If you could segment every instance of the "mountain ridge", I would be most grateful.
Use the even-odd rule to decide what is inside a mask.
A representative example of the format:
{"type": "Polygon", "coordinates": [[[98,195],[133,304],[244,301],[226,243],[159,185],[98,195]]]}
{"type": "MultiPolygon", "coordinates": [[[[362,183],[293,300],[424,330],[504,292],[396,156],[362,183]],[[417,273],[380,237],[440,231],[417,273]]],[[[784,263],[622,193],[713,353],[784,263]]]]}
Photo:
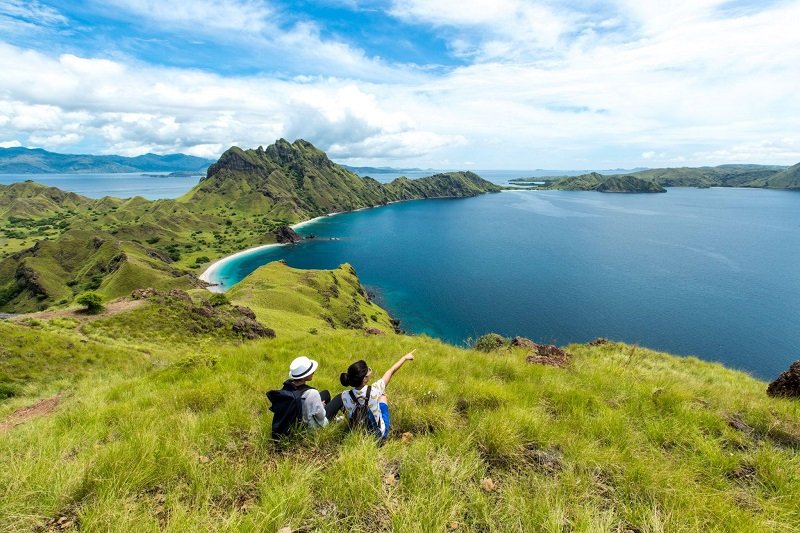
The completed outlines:
{"type": "Polygon", "coordinates": [[[213,161],[199,157],[182,154],[173,154],[159,155],[150,153],[131,157],[115,155],[69,154],[56,153],[39,148],[12,147],[14,148],[0,148],[0,174],[77,173],[119,173],[181,171],[204,171],[213,161]]]}

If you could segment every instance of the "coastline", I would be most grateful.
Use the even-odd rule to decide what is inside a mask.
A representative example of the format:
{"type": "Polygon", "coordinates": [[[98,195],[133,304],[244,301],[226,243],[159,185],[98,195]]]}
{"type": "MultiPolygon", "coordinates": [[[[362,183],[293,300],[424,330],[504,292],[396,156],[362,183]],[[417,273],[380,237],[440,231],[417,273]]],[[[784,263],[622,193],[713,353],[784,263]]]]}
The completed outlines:
{"type": "MultiPolygon", "coordinates": [[[[226,264],[235,259],[255,253],[262,250],[285,245],[281,243],[272,243],[245,249],[230,255],[222,257],[207,267],[197,278],[211,285],[205,288],[211,292],[222,293],[231,287],[224,286],[215,276],[226,264]]],[[[372,206],[367,206],[349,211],[333,212],[289,225],[294,230],[304,227],[325,218],[341,214],[361,211],[378,208],[398,203],[434,199],[457,199],[465,197],[451,196],[453,197],[417,198],[391,201],[384,204],[372,206]]],[[[497,192],[506,192],[504,189],[497,192]]]]}
{"type": "MultiPolygon", "coordinates": [[[[225,265],[234,260],[267,249],[275,247],[285,246],[287,243],[270,243],[242,250],[233,254],[223,257],[214,262],[205,269],[198,277],[200,280],[210,284],[207,288],[210,292],[221,293],[225,291],[231,287],[224,286],[216,276],[225,265]]],[[[293,230],[309,225],[317,221],[334,215],[341,214],[340,212],[334,212],[290,225],[293,230]]]]}

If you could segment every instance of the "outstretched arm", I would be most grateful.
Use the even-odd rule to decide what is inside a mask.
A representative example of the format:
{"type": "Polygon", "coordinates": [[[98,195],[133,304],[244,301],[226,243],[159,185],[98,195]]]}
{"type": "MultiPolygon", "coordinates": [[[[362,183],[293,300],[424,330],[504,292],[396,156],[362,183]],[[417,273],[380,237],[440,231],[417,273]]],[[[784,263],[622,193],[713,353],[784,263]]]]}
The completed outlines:
{"type": "Polygon", "coordinates": [[[414,352],[417,350],[415,349],[403,356],[390,368],[386,371],[382,378],[382,379],[387,387],[395,372],[407,361],[410,361],[414,359],[414,352]]]}

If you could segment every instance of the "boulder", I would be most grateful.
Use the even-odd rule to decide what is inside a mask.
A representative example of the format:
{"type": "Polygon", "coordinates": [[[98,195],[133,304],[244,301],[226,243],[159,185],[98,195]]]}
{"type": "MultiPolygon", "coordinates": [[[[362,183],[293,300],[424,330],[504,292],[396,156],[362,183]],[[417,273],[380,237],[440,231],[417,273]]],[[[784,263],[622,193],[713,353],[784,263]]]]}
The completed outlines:
{"type": "Polygon", "coordinates": [[[534,351],[538,348],[538,345],[528,338],[517,336],[512,339],[510,343],[510,347],[522,347],[534,351]]]}
{"type": "Polygon", "coordinates": [[[383,335],[387,334],[382,330],[377,328],[371,327],[367,327],[369,328],[366,328],[365,332],[370,335],[383,335]]]}
{"type": "Polygon", "coordinates": [[[172,298],[182,300],[191,303],[192,301],[191,296],[185,291],[178,289],[172,289],[168,292],[168,296],[172,298]]]}
{"type": "Polygon", "coordinates": [[[295,243],[300,241],[304,238],[288,226],[284,225],[275,230],[275,237],[277,242],[282,244],[289,243],[295,243]]]}
{"type": "Polygon", "coordinates": [[[139,289],[135,289],[131,294],[131,298],[135,300],[147,299],[160,295],[159,291],[153,288],[141,288],[139,289]]]}
{"type": "Polygon", "coordinates": [[[604,345],[609,344],[610,341],[606,338],[604,338],[600,337],[593,340],[588,343],[588,345],[593,346],[600,346],[604,345]]]}
{"type": "Polygon", "coordinates": [[[800,398],[800,359],[791,364],[788,370],[782,373],[778,378],[768,385],[767,392],[769,396],[779,397],[800,398]]]}
{"type": "Polygon", "coordinates": [[[531,353],[526,359],[527,364],[540,364],[558,367],[560,368],[566,366],[569,362],[571,356],[565,351],[553,345],[537,345],[536,350],[531,353]]]}
{"type": "Polygon", "coordinates": [[[232,329],[233,332],[247,339],[270,338],[275,338],[275,331],[266,327],[254,320],[247,318],[243,318],[238,320],[233,324],[232,329]]]}

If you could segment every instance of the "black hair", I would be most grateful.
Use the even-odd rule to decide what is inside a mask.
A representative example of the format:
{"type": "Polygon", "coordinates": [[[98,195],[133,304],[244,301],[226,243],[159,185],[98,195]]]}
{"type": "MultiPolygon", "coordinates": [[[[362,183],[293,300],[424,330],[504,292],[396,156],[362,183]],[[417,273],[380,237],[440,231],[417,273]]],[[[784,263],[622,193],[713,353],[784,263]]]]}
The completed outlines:
{"type": "Polygon", "coordinates": [[[340,373],[340,379],[342,386],[361,387],[362,384],[369,370],[367,363],[363,360],[360,360],[350,365],[346,373],[340,373]]]}

